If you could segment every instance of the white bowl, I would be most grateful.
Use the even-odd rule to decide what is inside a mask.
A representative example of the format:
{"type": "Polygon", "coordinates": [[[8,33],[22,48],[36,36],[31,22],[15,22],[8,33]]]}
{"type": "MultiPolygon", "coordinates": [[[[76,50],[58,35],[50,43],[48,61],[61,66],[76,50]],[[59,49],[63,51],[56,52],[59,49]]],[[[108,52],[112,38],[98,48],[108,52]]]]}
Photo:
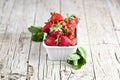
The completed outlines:
{"type": "Polygon", "coordinates": [[[68,54],[73,53],[76,51],[77,47],[77,45],[75,46],[59,47],[61,46],[47,46],[43,41],[43,46],[44,46],[48,55],[48,58],[51,60],[66,60],[68,54]]]}
{"type": "MultiPolygon", "coordinates": [[[[45,42],[43,42],[43,46],[45,48],[48,55],[48,57],[50,60],[66,60],[67,57],[68,55],[67,55],[76,52],[76,49],[77,49],[78,45],[79,42],[77,42],[77,45],[74,46],[47,46],[45,43],[45,42]]],[[[76,34],[78,39],[78,27],[79,27],[79,22],[77,26],[76,34]]],[[[80,41],[78,40],[78,41],[80,41]]],[[[44,38],[45,38],[45,37],[44,38]]]]}

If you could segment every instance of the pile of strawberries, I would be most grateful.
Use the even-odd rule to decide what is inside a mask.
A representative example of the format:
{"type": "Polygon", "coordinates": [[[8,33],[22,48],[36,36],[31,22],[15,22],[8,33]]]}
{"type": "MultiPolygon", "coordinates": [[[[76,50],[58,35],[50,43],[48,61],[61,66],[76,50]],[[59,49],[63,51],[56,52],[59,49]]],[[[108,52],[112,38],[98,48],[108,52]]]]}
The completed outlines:
{"type": "Polygon", "coordinates": [[[42,32],[48,33],[47,34],[45,41],[46,45],[51,46],[73,46],[77,44],[76,29],[76,27],[78,23],[79,19],[75,16],[73,15],[66,18],[62,18],[64,17],[60,14],[58,13],[53,12],[55,13],[52,13],[50,18],[49,21],[45,24],[46,25],[42,27],[42,32]]]}

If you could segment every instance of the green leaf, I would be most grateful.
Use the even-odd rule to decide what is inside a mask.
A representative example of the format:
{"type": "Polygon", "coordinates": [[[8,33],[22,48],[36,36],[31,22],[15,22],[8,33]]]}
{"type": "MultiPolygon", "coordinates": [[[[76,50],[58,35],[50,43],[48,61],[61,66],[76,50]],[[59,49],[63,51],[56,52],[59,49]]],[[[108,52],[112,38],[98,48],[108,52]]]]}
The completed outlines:
{"type": "Polygon", "coordinates": [[[40,27],[31,26],[31,27],[28,28],[28,29],[31,33],[35,33],[41,30],[40,27]]]}
{"type": "Polygon", "coordinates": [[[80,47],[78,48],[77,48],[76,52],[68,55],[67,59],[67,63],[71,65],[72,65],[73,68],[77,70],[78,69],[80,69],[85,63],[86,65],[87,54],[85,49],[81,47],[80,47]]]}
{"type": "Polygon", "coordinates": [[[80,59],[80,56],[76,54],[69,54],[67,58],[67,60],[76,60],[80,59]]]}
{"type": "Polygon", "coordinates": [[[27,29],[32,33],[32,35],[31,40],[37,42],[42,42],[44,37],[44,34],[41,29],[43,28],[40,27],[32,26],[27,29]]]}
{"type": "Polygon", "coordinates": [[[43,41],[44,33],[40,32],[35,33],[37,34],[32,35],[32,41],[38,42],[42,42],[43,41]]]}
{"type": "Polygon", "coordinates": [[[78,47],[77,50],[76,54],[77,53],[83,57],[85,59],[87,59],[87,54],[85,49],[81,47],[78,47]]]}

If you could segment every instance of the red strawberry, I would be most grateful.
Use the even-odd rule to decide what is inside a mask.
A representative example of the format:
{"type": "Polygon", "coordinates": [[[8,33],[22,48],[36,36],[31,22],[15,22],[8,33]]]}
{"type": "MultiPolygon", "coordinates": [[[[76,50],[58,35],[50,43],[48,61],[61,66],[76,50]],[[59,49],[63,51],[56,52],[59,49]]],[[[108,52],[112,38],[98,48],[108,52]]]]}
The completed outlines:
{"type": "Polygon", "coordinates": [[[75,19],[73,19],[69,21],[68,24],[69,25],[70,23],[71,27],[73,27],[75,29],[77,25],[77,24],[75,19]]]}
{"type": "Polygon", "coordinates": [[[61,46],[70,46],[71,44],[71,40],[66,36],[61,36],[58,41],[60,47],[61,46]]]}
{"type": "Polygon", "coordinates": [[[79,20],[78,18],[75,18],[76,24],[78,24],[79,20]]]}
{"type": "Polygon", "coordinates": [[[55,38],[50,36],[48,37],[47,37],[45,41],[46,45],[51,46],[55,46],[56,45],[55,38]]]}
{"type": "Polygon", "coordinates": [[[67,28],[71,31],[67,34],[70,36],[75,35],[75,30],[72,26],[71,24],[67,24],[67,28]]]}
{"type": "Polygon", "coordinates": [[[66,26],[66,22],[64,21],[60,21],[60,23],[64,28],[66,26]]]}
{"type": "Polygon", "coordinates": [[[53,13],[50,20],[51,22],[55,23],[63,20],[63,18],[61,14],[57,13],[53,13]]]}
{"type": "Polygon", "coordinates": [[[66,26],[67,26],[67,28],[73,32],[76,30],[71,26],[73,25],[68,23],[66,26]]]}
{"type": "Polygon", "coordinates": [[[77,38],[73,38],[72,40],[71,38],[71,45],[73,46],[77,44],[77,38]]]}
{"type": "Polygon", "coordinates": [[[64,34],[60,31],[54,31],[50,33],[50,37],[51,36],[55,38],[57,38],[58,35],[61,36],[64,34]]]}
{"type": "Polygon", "coordinates": [[[50,30],[50,26],[51,28],[52,24],[53,23],[50,22],[46,23],[46,25],[42,28],[42,32],[49,32],[50,30]]]}
{"type": "Polygon", "coordinates": [[[71,39],[75,37],[75,35],[76,34],[72,33],[69,32],[67,36],[70,40],[71,39]]]}

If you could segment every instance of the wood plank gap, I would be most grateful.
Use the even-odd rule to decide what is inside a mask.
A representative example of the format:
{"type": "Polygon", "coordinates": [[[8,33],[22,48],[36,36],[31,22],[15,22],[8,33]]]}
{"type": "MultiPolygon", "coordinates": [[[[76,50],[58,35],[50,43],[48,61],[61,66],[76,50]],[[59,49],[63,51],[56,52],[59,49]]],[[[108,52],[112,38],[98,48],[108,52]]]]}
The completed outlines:
{"type": "Polygon", "coordinates": [[[43,67],[43,73],[42,80],[44,80],[44,75],[45,71],[44,73],[45,69],[45,64],[43,67]]]}
{"type": "Polygon", "coordinates": [[[120,62],[118,58],[116,53],[115,52],[115,57],[118,63],[120,64],[120,62]]]}
{"type": "Polygon", "coordinates": [[[59,0],[59,7],[60,13],[62,13],[61,10],[61,0],[59,0]]]}
{"type": "Polygon", "coordinates": [[[115,29],[115,31],[120,31],[120,29],[115,29]]]}
{"type": "Polygon", "coordinates": [[[120,72],[118,68],[117,71],[119,75],[119,80],[120,78],[120,72]]]}
{"type": "Polygon", "coordinates": [[[71,76],[72,72],[72,69],[69,75],[67,80],[69,80],[71,76]]]}
{"type": "Polygon", "coordinates": [[[40,80],[39,75],[40,71],[39,73],[40,67],[39,69],[40,63],[41,59],[40,61],[41,53],[41,46],[42,44],[40,42],[39,52],[39,56],[38,67],[38,72],[37,77],[38,75],[38,80],[40,80]]]}
{"type": "Polygon", "coordinates": [[[52,67],[51,72],[51,77],[53,75],[54,63],[53,61],[52,63],[52,67]]]}
{"type": "Polygon", "coordinates": [[[46,54],[46,77],[47,79],[48,67],[48,54],[46,54]]]}
{"type": "Polygon", "coordinates": [[[13,63],[11,63],[10,68],[11,71],[9,72],[12,73],[12,69],[11,69],[14,63],[15,54],[16,52],[17,45],[16,43],[15,48],[12,59],[13,61],[13,63]]]}
{"type": "Polygon", "coordinates": [[[86,18],[85,5],[84,0],[82,0],[83,6],[83,10],[85,17],[85,21],[87,29],[87,32],[89,44],[91,56],[93,66],[93,70],[94,76],[93,80],[96,80],[95,68],[94,65],[95,67],[93,59],[93,55],[91,47],[90,38],[88,27],[87,18],[86,18]]]}
{"type": "Polygon", "coordinates": [[[56,76],[54,72],[54,80],[56,80],[56,76]]]}
{"type": "Polygon", "coordinates": [[[27,74],[26,80],[30,80],[28,73],[29,75],[29,62],[31,49],[32,44],[32,40],[30,40],[30,44],[28,56],[27,63],[27,71],[26,76],[27,74]]]}
{"type": "Polygon", "coordinates": [[[36,6],[34,16],[34,20],[33,24],[35,25],[36,20],[36,16],[37,12],[38,4],[39,1],[37,0],[36,2],[36,6]]]}
{"type": "MultiPolygon", "coordinates": [[[[29,71],[29,65],[30,55],[32,43],[32,39],[30,42],[30,47],[28,57],[27,64],[28,62],[27,69],[27,76],[28,76],[26,80],[30,80],[29,71]]],[[[36,6],[34,15],[34,19],[33,24],[35,24],[36,20],[36,16],[38,4],[38,0],[36,2],[36,6]]]]}
{"type": "Polygon", "coordinates": [[[62,80],[61,71],[61,59],[60,62],[60,68],[59,68],[60,80],[62,80]]]}

